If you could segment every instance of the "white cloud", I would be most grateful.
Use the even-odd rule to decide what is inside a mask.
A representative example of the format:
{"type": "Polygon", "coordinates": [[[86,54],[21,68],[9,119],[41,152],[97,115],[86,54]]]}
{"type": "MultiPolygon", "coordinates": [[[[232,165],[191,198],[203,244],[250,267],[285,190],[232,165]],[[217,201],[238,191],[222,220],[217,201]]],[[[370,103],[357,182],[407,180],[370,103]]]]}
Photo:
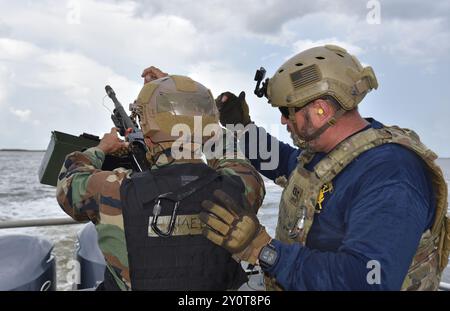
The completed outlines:
{"type": "Polygon", "coordinates": [[[296,41],[293,45],[295,54],[307,49],[313,48],[313,47],[325,45],[330,44],[339,46],[344,48],[350,53],[356,55],[362,54],[364,52],[362,48],[353,44],[339,40],[336,38],[328,38],[330,39],[312,40],[300,40],[296,41]]]}
{"type": "Polygon", "coordinates": [[[83,55],[75,53],[59,52],[50,52],[40,56],[39,61],[48,68],[47,70],[37,73],[35,77],[39,82],[47,88],[62,90],[68,102],[84,105],[91,105],[94,98],[100,99],[104,92],[103,86],[108,83],[113,84],[112,86],[116,88],[122,96],[135,96],[139,90],[139,84],[124,77],[117,75],[112,69],[102,65],[91,59],[83,55]]]}
{"type": "Polygon", "coordinates": [[[304,40],[308,47],[312,44],[325,42],[328,40],[334,40],[339,46],[339,43],[355,54],[364,54],[369,52],[384,53],[400,64],[427,65],[438,65],[441,58],[447,58],[450,52],[450,30],[447,25],[448,23],[448,18],[424,18],[411,20],[402,18],[388,18],[382,19],[381,25],[369,25],[364,19],[360,19],[353,17],[349,17],[344,14],[332,15],[327,13],[316,15],[317,19],[330,21],[327,26],[340,36],[329,39],[314,40],[308,39],[304,40]]]}
{"type": "Polygon", "coordinates": [[[7,61],[11,60],[14,61],[18,61],[26,59],[30,57],[34,54],[38,52],[38,50],[33,44],[8,38],[0,38],[0,61],[7,61]]]}
{"type": "Polygon", "coordinates": [[[250,76],[245,74],[231,64],[223,62],[203,62],[189,66],[189,71],[187,75],[203,84],[209,88],[210,88],[214,96],[218,96],[222,92],[226,90],[236,93],[246,89],[250,88],[252,84],[252,80],[250,76]]]}
{"type": "Polygon", "coordinates": [[[246,101],[249,106],[251,119],[258,124],[267,124],[265,125],[279,124],[279,111],[269,105],[266,98],[258,99],[253,93],[255,82],[253,81],[253,77],[254,72],[244,72],[235,66],[224,62],[218,63],[205,62],[190,67],[189,76],[210,88],[214,96],[217,97],[221,92],[229,91],[237,95],[242,91],[246,91],[246,101]]]}
{"type": "MultiPolygon", "coordinates": [[[[329,15],[330,19],[321,21],[328,23],[340,15],[344,15],[348,18],[354,18],[364,21],[370,9],[366,7],[369,1],[353,0],[318,0],[314,1],[304,0],[230,0],[226,1],[202,0],[193,1],[179,0],[164,1],[152,0],[137,0],[132,1],[135,5],[132,10],[134,14],[150,18],[162,14],[172,14],[181,16],[192,21],[198,28],[212,33],[221,32],[227,29],[232,31],[237,29],[241,34],[245,32],[256,34],[263,34],[274,36],[283,31],[283,26],[293,21],[312,15],[325,14],[329,15]]],[[[436,0],[431,4],[422,0],[397,0],[393,1],[379,1],[383,18],[388,20],[395,19],[406,20],[429,19],[447,17],[450,12],[450,3],[446,0],[436,0]]]]}
{"type": "Polygon", "coordinates": [[[381,44],[382,48],[393,55],[403,63],[429,64],[438,63],[441,57],[446,57],[450,51],[450,33],[448,29],[444,29],[443,21],[439,19],[428,19],[426,20],[407,21],[395,20],[387,23],[387,28],[383,35],[384,40],[386,40],[388,44],[381,44]]]}
{"type": "Polygon", "coordinates": [[[380,25],[369,25],[363,16],[350,15],[346,13],[339,13],[321,12],[308,15],[289,24],[290,29],[299,29],[298,39],[293,41],[292,48],[294,53],[319,45],[330,43],[343,46],[351,53],[359,56],[374,53],[381,55],[402,65],[425,65],[424,70],[432,72],[434,67],[439,65],[442,59],[447,59],[450,52],[450,30],[448,26],[449,21],[448,17],[442,17],[415,19],[399,18],[383,18],[380,25]],[[311,32],[302,30],[311,28],[311,32]],[[309,35],[314,31],[315,35],[309,35]]]}
{"type": "Polygon", "coordinates": [[[28,9],[24,9],[21,5],[12,5],[8,9],[10,14],[2,19],[15,30],[15,38],[28,42],[44,42],[49,49],[57,50],[63,48],[68,51],[74,51],[95,59],[111,67],[119,67],[130,61],[142,67],[151,62],[157,63],[166,68],[172,68],[198,58],[207,56],[214,47],[214,42],[205,39],[198,31],[191,20],[175,14],[163,13],[151,18],[136,18],[133,14],[135,4],[129,1],[113,2],[86,0],[81,2],[80,24],[74,25],[67,22],[67,16],[70,12],[63,1],[59,2],[52,2],[52,9],[48,11],[48,6],[45,2],[33,3],[28,3],[28,9]]]}
{"type": "Polygon", "coordinates": [[[365,3],[358,3],[358,0],[353,0],[353,5],[346,6],[344,0],[330,2],[325,0],[312,1],[304,0],[248,0],[244,1],[240,0],[217,1],[205,0],[190,1],[182,0],[161,1],[151,0],[137,0],[134,12],[137,16],[147,16],[151,17],[163,13],[175,14],[191,20],[200,29],[214,33],[229,30],[231,31],[236,30],[241,34],[248,33],[271,36],[276,36],[282,29],[285,24],[293,20],[301,18],[310,14],[326,11],[340,11],[358,7],[365,9],[365,3]]]}
{"type": "MultiPolygon", "coordinates": [[[[226,53],[240,40],[254,40],[271,45],[299,49],[331,40],[346,45],[352,53],[364,52],[367,48],[376,49],[394,56],[400,61],[415,62],[419,53],[421,61],[428,63],[436,62],[435,52],[440,43],[442,54],[449,52],[449,32],[444,23],[449,19],[442,11],[423,8],[424,18],[419,20],[410,18],[420,14],[418,10],[409,14],[403,11],[413,11],[414,7],[404,1],[382,5],[382,25],[368,25],[365,19],[367,12],[366,4],[356,0],[331,2],[323,0],[317,2],[292,0],[282,2],[273,0],[259,1],[187,1],[183,0],[165,1],[99,1],[87,0],[81,2],[80,25],[67,24],[68,9],[64,2],[59,2],[50,10],[42,10],[46,3],[30,4],[25,11],[22,6],[11,6],[9,15],[3,17],[4,23],[13,28],[16,36],[26,41],[32,39],[79,52],[110,67],[120,67],[131,60],[136,67],[142,68],[153,63],[173,72],[177,68],[183,68],[187,64],[208,61],[215,62],[214,57],[226,53]],[[328,36],[320,35],[323,30],[327,30],[328,36]]],[[[445,9],[448,5],[441,1],[435,5],[445,9]]]]}
{"type": "MultiPolygon", "coordinates": [[[[7,128],[14,127],[17,133],[23,131],[21,123],[27,123],[34,126],[35,131],[29,134],[30,141],[37,144],[37,148],[42,148],[47,142],[48,136],[51,130],[63,130],[74,134],[85,132],[97,134],[104,132],[112,126],[108,113],[102,106],[102,101],[105,95],[104,86],[109,83],[114,87],[120,100],[126,108],[128,103],[133,101],[142,85],[116,73],[110,68],[100,64],[96,61],[78,53],[48,50],[26,42],[10,39],[7,46],[26,47],[26,51],[32,51],[28,58],[23,56],[27,53],[8,54],[8,61],[0,60],[0,82],[5,80],[6,84],[0,84],[0,103],[10,107],[9,112],[21,122],[16,122],[4,115],[0,116],[1,128],[7,128]]],[[[112,108],[113,106],[109,99],[104,99],[105,104],[112,108]]],[[[9,143],[4,139],[3,144],[9,143]]]]}
{"type": "Polygon", "coordinates": [[[22,110],[18,109],[10,108],[10,112],[18,118],[21,120],[19,121],[25,122],[30,120],[31,112],[32,111],[28,109],[22,110]]]}
{"type": "Polygon", "coordinates": [[[9,62],[3,61],[0,62],[0,76],[4,76],[8,73],[8,79],[12,80],[16,86],[56,91],[61,91],[65,96],[65,102],[83,103],[89,105],[93,97],[101,98],[100,95],[104,93],[103,84],[115,82],[115,86],[124,95],[132,97],[136,95],[139,90],[139,84],[115,73],[111,68],[100,64],[95,60],[89,58],[79,53],[47,50],[23,41],[8,39],[8,44],[1,45],[2,41],[0,39],[0,55],[7,55],[9,62]],[[5,51],[17,51],[17,53],[2,53],[5,51]],[[1,49],[7,45],[8,49],[1,49]]]}
{"type": "Polygon", "coordinates": [[[5,100],[6,100],[9,88],[8,83],[9,78],[8,80],[9,73],[8,69],[5,65],[0,62],[0,107],[5,104],[5,100]]]}
{"type": "MultiPolygon", "coordinates": [[[[111,126],[108,114],[101,105],[104,94],[104,84],[112,84],[124,106],[135,98],[141,86],[140,71],[150,65],[156,65],[168,73],[188,74],[211,88],[215,95],[228,90],[238,93],[245,89],[253,118],[266,124],[278,122],[279,114],[263,100],[252,95],[254,69],[262,65],[266,67],[269,75],[290,55],[306,48],[329,43],[343,46],[353,54],[361,56],[372,65],[378,63],[375,69],[379,78],[386,77],[395,73],[399,84],[410,78],[403,70],[417,65],[424,72],[440,75],[439,81],[448,81],[448,73],[445,77],[441,63],[450,63],[449,4],[445,1],[426,2],[415,0],[381,1],[382,19],[380,25],[368,25],[365,19],[367,12],[366,1],[354,0],[345,1],[267,0],[231,1],[205,0],[137,1],[91,0],[81,1],[80,24],[69,24],[67,18],[70,12],[66,1],[0,1],[0,9],[5,12],[0,19],[0,105],[18,111],[32,111],[27,122],[35,125],[36,133],[30,133],[30,142],[42,142],[52,128],[75,132],[87,131],[97,134],[111,126]]],[[[12,124],[8,117],[20,118],[11,112],[0,117],[0,132],[12,124]]],[[[429,93],[434,92],[421,83],[419,88],[412,84],[407,89],[418,89],[429,93]]],[[[387,86],[381,81],[380,95],[387,86]]],[[[381,111],[385,106],[377,105],[375,110],[381,111]]]]}

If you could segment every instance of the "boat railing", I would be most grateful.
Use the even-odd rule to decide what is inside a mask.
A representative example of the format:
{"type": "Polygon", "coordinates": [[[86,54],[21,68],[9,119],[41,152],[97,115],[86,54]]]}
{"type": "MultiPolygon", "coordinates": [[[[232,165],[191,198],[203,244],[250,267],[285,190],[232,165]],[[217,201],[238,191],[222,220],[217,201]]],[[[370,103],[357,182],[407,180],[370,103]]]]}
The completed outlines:
{"type": "MultiPolygon", "coordinates": [[[[38,227],[51,226],[72,225],[81,224],[69,217],[64,217],[62,218],[38,219],[19,220],[15,220],[5,221],[0,222],[0,229],[13,229],[17,228],[38,227]]],[[[450,291],[450,283],[441,282],[438,290],[446,291],[450,291]]]]}
{"type": "Polygon", "coordinates": [[[62,218],[37,219],[16,220],[4,221],[0,222],[0,229],[10,229],[19,228],[36,227],[51,226],[72,225],[81,224],[69,217],[64,217],[62,218]]]}

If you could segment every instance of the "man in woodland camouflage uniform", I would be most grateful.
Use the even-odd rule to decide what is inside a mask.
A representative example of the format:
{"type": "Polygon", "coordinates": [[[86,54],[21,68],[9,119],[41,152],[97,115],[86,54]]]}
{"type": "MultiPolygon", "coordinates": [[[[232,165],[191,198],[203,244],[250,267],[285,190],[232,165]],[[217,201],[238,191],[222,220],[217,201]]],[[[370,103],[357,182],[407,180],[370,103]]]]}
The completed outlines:
{"type": "MultiPolygon", "coordinates": [[[[189,153],[189,157],[178,159],[172,153],[172,146],[179,136],[172,134],[172,127],[178,124],[185,124],[192,131],[195,117],[200,118],[203,126],[218,124],[218,114],[211,93],[201,84],[183,76],[170,76],[154,68],[148,68],[144,73],[146,82],[136,102],[138,116],[148,149],[147,158],[152,169],[138,174],[121,167],[109,172],[100,170],[106,155],[127,147],[126,143],[120,140],[114,128],[104,136],[98,146],[82,152],[75,152],[67,156],[60,174],[57,189],[57,200],[64,211],[76,220],[91,220],[96,226],[98,234],[98,243],[107,263],[103,288],[109,290],[215,290],[236,289],[246,281],[246,276],[241,266],[226,251],[207,240],[201,233],[203,227],[199,219],[201,201],[207,199],[214,200],[212,193],[226,193],[254,213],[260,208],[265,192],[263,182],[256,170],[233,149],[219,158],[207,158],[207,164],[193,154],[198,154],[201,145],[211,139],[208,134],[203,134],[200,143],[190,140],[183,145],[183,151],[189,153]],[[199,109],[189,110],[192,104],[198,105],[199,109]]],[[[224,150],[229,147],[224,138],[224,150]]]]}

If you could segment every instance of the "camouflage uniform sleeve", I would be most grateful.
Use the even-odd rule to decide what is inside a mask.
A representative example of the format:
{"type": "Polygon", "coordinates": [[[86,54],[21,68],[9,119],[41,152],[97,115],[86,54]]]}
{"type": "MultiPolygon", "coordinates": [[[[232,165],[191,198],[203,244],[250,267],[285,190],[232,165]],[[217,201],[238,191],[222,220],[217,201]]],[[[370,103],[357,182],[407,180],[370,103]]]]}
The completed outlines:
{"type": "Polygon", "coordinates": [[[208,160],[208,165],[217,171],[221,174],[231,176],[238,176],[242,181],[245,187],[245,196],[251,207],[256,213],[262,204],[265,194],[265,187],[261,176],[258,172],[245,157],[243,153],[239,151],[236,137],[230,131],[224,130],[222,137],[223,141],[223,151],[222,156],[214,158],[208,160]]]}
{"type": "Polygon", "coordinates": [[[90,220],[95,223],[98,236],[98,243],[107,263],[107,267],[111,272],[120,288],[124,290],[130,289],[130,281],[125,236],[123,226],[122,207],[120,197],[120,188],[122,181],[130,176],[131,171],[123,168],[118,168],[111,171],[102,171],[101,169],[105,156],[99,148],[94,147],[82,152],[76,152],[69,154],[66,158],[58,179],[57,188],[57,200],[59,204],[66,213],[76,220],[90,220]]]}
{"type": "Polygon", "coordinates": [[[78,221],[91,220],[95,223],[98,223],[100,201],[102,191],[105,191],[105,182],[115,178],[119,182],[115,184],[108,183],[108,192],[113,193],[112,196],[120,198],[120,182],[127,174],[124,174],[125,169],[119,169],[112,171],[103,171],[100,169],[103,163],[105,156],[102,150],[96,147],[92,147],[83,152],[75,152],[67,155],[65,161],[58,177],[57,188],[57,200],[60,206],[69,216],[78,221]]]}

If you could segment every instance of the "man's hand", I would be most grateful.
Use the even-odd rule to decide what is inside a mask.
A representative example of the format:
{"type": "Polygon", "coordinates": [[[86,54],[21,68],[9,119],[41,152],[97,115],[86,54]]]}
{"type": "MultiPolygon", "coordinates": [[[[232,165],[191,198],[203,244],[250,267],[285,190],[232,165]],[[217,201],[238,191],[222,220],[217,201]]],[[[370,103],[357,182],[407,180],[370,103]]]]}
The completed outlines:
{"type": "Polygon", "coordinates": [[[162,78],[168,76],[168,74],[161,71],[160,69],[153,66],[149,66],[151,67],[146,68],[141,75],[142,78],[144,78],[144,84],[145,84],[154,80],[162,78]]]}
{"type": "Polygon", "coordinates": [[[247,104],[245,100],[245,92],[240,93],[239,97],[230,92],[225,92],[218,96],[216,100],[216,105],[219,111],[220,115],[220,121],[222,125],[226,127],[226,124],[242,124],[245,126],[251,122],[249,114],[249,109],[247,104]]]}
{"type": "Polygon", "coordinates": [[[125,142],[121,140],[118,136],[117,132],[117,128],[112,128],[110,132],[105,134],[97,147],[102,150],[105,154],[109,154],[117,152],[123,149],[128,149],[128,142],[125,142]]]}
{"type": "Polygon", "coordinates": [[[261,249],[271,241],[271,237],[266,233],[265,228],[261,226],[254,212],[238,205],[231,197],[221,190],[215,190],[214,195],[220,203],[219,205],[208,200],[202,201],[202,207],[205,211],[200,213],[199,217],[201,221],[207,225],[203,230],[203,234],[214,243],[226,249],[236,257],[241,260],[245,260],[252,264],[256,264],[261,249]]]}

